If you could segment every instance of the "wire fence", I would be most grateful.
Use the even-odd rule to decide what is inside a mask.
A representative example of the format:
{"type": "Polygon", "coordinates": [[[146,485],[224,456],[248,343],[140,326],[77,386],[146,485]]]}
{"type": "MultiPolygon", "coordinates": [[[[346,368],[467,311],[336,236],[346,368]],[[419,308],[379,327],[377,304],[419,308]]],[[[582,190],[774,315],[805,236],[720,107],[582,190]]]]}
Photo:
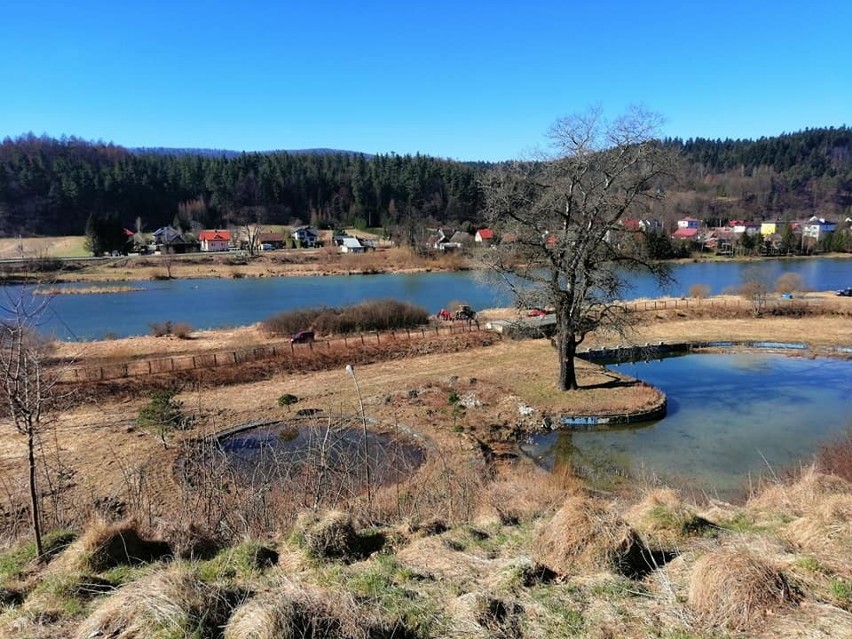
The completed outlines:
{"type": "Polygon", "coordinates": [[[306,343],[287,342],[256,346],[244,349],[194,354],[186,354],[66,368],[61,375],[61,382],[90,382],[105,381],[145,375],[176,373],[206,368],[234,365],[270,359],[282,358],[305,359],[324,352],[355,349],[368,345],[373,346],[406,340],[411,341],[483,330],[477,322],[456,321],[443,324],[416,328],[338,336],[306,343]]]}

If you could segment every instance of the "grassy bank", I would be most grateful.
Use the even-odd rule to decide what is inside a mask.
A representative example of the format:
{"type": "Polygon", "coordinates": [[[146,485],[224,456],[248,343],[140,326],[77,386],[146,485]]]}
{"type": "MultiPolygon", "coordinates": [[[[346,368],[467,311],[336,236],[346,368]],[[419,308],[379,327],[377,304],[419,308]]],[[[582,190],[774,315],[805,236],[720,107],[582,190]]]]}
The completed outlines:
{"type": "MultiPolygon", "coordinates": [[[[839,444],[814,467],[754,482],[747,500],[733,505],[704,496],[680,494],[648,480],[617,478],[590,486],[567,471],[545,473],[511,452],[517,439],[539,427],[547,413],[617,412],[654,400],[653,388],[628,383],[606,388],[610,374],[587,362],[578,362],[582,392],[565,394],[555,388],[557,360],[547,341],[494,342],[435,350],[408,348],[356,364],[358,389],[339,358],[315,371],[276,369],[271,362],[251,367],[223,367],[228,379],[193,379],[184,374],[150,377],[151,387],[127,388],[101,383],[97,401],[78,402],[59,414],[44,442],[45,520],[51,530],[48,562],[36,563],[26,542],[27,514],[23,483],[24,445],[14,435],[0,439],[0,471],[7,480],[2,504],[3,548],[0,552],[0,637],[277,637],[281,636],[378,637],[653,637],[673,639],[756,637],[844,637],[852,624],[852,517],[849,442],[839,444]],[[237,424],[287,418],[301,409],[320,416],[318,423],[360,425],[360,399],[371,430],[411,437],[426,450],[424,464],[400,482],[337,494],[321,491],[323,472],[353,471],[320,464],[303,472],[297,485],[241,484],[211,461],[199,468],[201,482],[190,488],[175,474],[187,446],[237,424]],[[163,442],[135,419],[156,388],[171,390],[190,419],[163,442]],[[296,398],[292,405],[278,402],[285,393],[296,398]]],[[[838,309],[808,320],[730,314],[706,307],[658,310],[643,315],[634,338],[637,342],[690,339],[771,339],[848,345],[852,327],[846,299],[825,298],[838,309]]],[[[269,342],[259,326],[220,332],[198,332],[188,340],[142,337],[80,345],[58,344],[56,355],[76,362],[119,361],[169,352],[200,353],[269,342]]],[[[612,344],[604,334],[592,343],[612,344]]]]}

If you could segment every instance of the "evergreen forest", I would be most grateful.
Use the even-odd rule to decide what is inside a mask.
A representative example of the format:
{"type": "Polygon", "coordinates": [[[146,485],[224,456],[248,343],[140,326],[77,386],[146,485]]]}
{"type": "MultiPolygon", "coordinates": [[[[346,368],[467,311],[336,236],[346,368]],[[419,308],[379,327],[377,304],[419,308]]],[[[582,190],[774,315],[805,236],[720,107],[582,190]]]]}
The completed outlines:
{"type": "MultiPolygon", "coordinates": [[[[417,155],[367,155],[345,152],[194,153],[190,151],[138,150],[71,137],[58,139],[29,134],[0,143],[0,233],[4,235],[82,235],[90,216],[117,216],[126,228],[150,231],[169,223],[184,228],[212,228],[247,222],[392,228],[446,225],[474,227],[483,223],[482,179],[493,166],[487,163],[465,163],[417,155]]],[[[816,215],[838,220],[852,215],[852,129],[847,127],[821,128],[756,140],[665,139],[661,142],[679,151],[681,162],[664,201],[648,214],[670,223],[687,214],[715,223],[731,219],[794,219],[816,215]]]]}

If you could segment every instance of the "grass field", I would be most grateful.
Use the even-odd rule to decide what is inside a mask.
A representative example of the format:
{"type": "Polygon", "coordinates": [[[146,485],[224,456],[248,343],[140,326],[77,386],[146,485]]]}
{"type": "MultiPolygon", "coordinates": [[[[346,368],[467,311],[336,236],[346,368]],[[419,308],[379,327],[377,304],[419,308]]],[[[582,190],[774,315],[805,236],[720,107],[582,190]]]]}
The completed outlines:
{"type": "Polygon", "coordinates": [[[0,238],[0,259],[33,258],[73,258],[86,257],[92,255],[84,249],[85,236],[65,236],[63,237],[24,238],[0,238]]]}

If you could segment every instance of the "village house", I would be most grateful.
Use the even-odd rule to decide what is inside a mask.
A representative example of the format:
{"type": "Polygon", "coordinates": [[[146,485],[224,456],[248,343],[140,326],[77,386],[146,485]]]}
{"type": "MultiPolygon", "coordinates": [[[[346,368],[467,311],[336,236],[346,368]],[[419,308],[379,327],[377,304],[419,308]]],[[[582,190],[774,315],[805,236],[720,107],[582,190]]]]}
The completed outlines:
{"type": "Polygon", "coordinates": [[[814,216],[805,222],[801,223],[803,238],[811,238],[818,241],[826,235],[835,231],[837,224],[824,218],[814,216]]]}
{"type": "Polygon", "coordinates": [[[309,226],[300,226],[293,230],[293,237],[297,242],[299,247],[304,248],[313,248],[317,246],[319,239],[319,231],[309,226]]]}
{"type": "Polygon", "coordinates": [[[494,239],[494,230],[486,228],[484,229],[478,229],[474,237],[474,241],[479,244],[486,246],[490,244],[494,239]]]}
{"type": "Polygon", "coordinates": [[[190,241],[179,231],[169,225],[164,227],[159,228],[152,233],[156,246],[156,250],[165,254],[177,254],[191,252],[195,245],[190,241]]]}
{"type": "Polygon", "coordinates": [[[349,236],[342,236],[339,238],[340,242],[338,245],[340,253],[362,253],[365,251],[365,247],[361,243],[358,238],[349,236]]]}
{"type": "Polygon", "coordinates": [[[228,251],[230,247],[231,236],[230,231],[224,230],[204,230],[199,233],[198,238],[201,252],[217,252],[228,251]]]}
{"type": "Polygon", "coordinates": [[[695,218],[688,217],[678,220],[678,228],[672,235],[672,239],[683,240],[698,240],[701,226],[701,221],[695,218]]]}
{"type": "Polygon", "coordinates": [[[259,234],[257,241],[261,250],[276,250],[285,248],[286,238],[283,233],[276,233],[268,232],[259,234]]]}
{"type": "Polygon", "coordinates": [[[449,251],[461,248],[461,243],[453,242],[451,238],[454,233],[454,230],[446,227],[437,229],[437,236],[430,236],[428,241],[432,248],[441,251],[449,251]]]}
{"type": "Polygon", "coordinates": [[[735,235],[740,236],[744,233],[753,236],[761,232],[762,223],[739,220],[731,220],[728,225],[732,228],[735,235]]]}

